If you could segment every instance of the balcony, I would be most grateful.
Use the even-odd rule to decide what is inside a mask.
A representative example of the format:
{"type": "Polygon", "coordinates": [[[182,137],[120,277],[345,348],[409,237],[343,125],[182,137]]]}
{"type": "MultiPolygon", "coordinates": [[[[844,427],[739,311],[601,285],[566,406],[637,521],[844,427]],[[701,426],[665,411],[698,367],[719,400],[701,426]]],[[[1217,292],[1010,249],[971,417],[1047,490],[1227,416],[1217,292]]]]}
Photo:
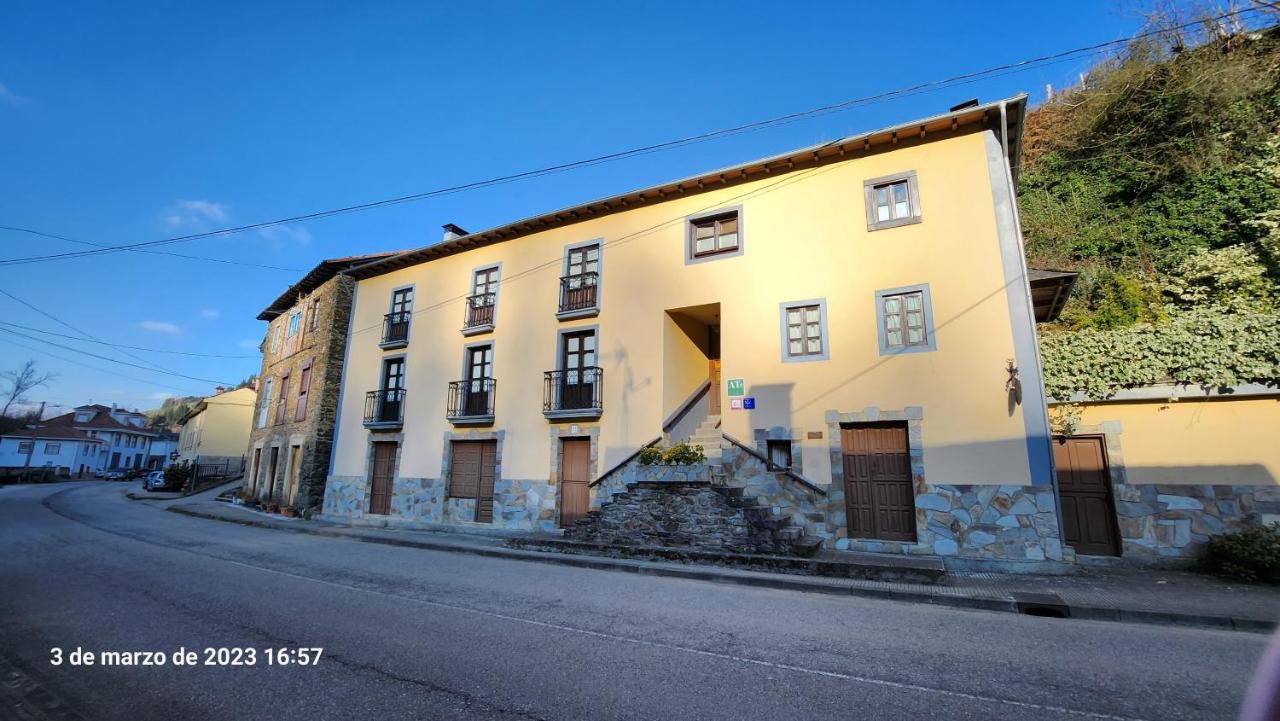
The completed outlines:
{"type": "Polygon", "coordinates": [[[386,349],[396,349],[406,347],[408,342],[409,329],[411,316],[410,312],[402,311],[385,314],[384,319],[383,337],[379,347],[386,349]]]}
{"type": "Polygon", "coordinates": [[[384,389],[367,392],[366,397],[364,416],[364,426],[372,430],[380,430],[397,429],[403,426],[403,417],[405,389],[384,389]]]}
{"type": "Polygon", "coordinates": [[[495,421],[494,404],[496,381],[492,378],[477,378],[450,382],[448,392],[447,419],[455,425],[490,425],[495,421]]]}
{"type": "Polygon", "coordinates": [[[560,299],[557,317],[562,320],[591,317],[599,314],[598,301],[598,283],[599,277],[597,272],[588,272],[580,274],[560,277],[560,299]]]}
{"type": "Polygon", "coordinates": [[[603,373],[601,368],[592,366],[579,369],[549,371],[544,374],[544,416],[549,420],[586,420],[599,418],[602,413],[602,385],[603,373]]]}
{"type": "Polygon", "coordinates": [[[466,315],[462,332],[463,336],[468,336],[491,332],[494,328],[496,293],[483,293],[469,296],[466,303],[466,315]]]}

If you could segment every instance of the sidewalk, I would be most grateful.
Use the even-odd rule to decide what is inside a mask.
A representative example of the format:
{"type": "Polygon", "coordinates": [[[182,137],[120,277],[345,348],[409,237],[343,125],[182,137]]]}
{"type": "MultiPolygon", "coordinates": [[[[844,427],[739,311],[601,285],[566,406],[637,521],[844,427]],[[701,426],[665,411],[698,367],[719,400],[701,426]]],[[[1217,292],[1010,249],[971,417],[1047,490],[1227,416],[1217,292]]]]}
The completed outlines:
{"type": "Polygon", "coordinates": [[[781,589],[867,597],[1036,615],[1096,620],[1197,626],[1270,633],[1280,619],[1280,588],[1231,582],[1188,572],[1177,571],[1085,568],[1072,575],[1042,576],[960,572],[948,573],[935,583],[914,583],[844,578],[830,578],[734,568],[714,565],[631,559],[516,549],[507,545],[508,538],[448,532],[338,526],[270,515],[213,500],[166,504],[167,510],[191,516],[259,527],[382,544],[485,556],[781,589]]]}

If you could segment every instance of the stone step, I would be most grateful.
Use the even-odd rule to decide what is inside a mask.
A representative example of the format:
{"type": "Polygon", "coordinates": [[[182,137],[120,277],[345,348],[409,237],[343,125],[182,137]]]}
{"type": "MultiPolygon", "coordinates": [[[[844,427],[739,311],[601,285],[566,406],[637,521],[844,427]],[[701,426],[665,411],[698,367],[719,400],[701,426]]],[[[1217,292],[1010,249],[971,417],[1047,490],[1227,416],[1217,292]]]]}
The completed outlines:
{"type": "Polygon", "coordinates": [[[821,537],[810,535],[806,535],[801,538],[791,542],[792,552],[801,557],[810,558],[816,555],[822,548],[824,541],[821,537]]]}

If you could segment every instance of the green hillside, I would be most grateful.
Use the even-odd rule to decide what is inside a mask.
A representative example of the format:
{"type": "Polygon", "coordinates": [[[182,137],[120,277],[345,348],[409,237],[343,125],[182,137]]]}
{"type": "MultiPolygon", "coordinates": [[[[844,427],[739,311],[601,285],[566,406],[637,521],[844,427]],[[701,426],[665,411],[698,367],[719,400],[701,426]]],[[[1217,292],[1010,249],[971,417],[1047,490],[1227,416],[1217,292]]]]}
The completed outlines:
{"type": "Polygon", "coordinates": [[[1047,389],[1058,398],[1080,390],[1101,398],[1123,387],[1170,381],[1211,386],[1280,381],[1280,107],[1280,27],[1228,36],[1214,31],[1191,48],[1172,35],[1131,44],[1124,54],[1092,69],[1081,83],[1033,110],[1028,117],[1019,197],[1031,266],[1080,271],[1081,277],[1059,323],[1041,329],[1047,389]]]}

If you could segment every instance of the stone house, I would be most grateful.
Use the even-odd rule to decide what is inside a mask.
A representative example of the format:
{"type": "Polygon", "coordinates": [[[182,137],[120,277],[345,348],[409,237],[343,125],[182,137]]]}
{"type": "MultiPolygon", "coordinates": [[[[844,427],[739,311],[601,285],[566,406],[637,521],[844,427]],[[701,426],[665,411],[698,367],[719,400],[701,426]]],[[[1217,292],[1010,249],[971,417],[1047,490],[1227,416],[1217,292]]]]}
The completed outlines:
{"type": "Polygon", "coordinates": [[[323,497],[330,460],[333,427],[355,283],[340,271],[390,255],[384,253],[331,259],[321,262],[256,316],[268,323],[261,349],[264,358],[258,378],[259,402],[252,415],[248,437],[246,488],[266,502],[292,506],[300,512],[319,505],[323,497]]]}

